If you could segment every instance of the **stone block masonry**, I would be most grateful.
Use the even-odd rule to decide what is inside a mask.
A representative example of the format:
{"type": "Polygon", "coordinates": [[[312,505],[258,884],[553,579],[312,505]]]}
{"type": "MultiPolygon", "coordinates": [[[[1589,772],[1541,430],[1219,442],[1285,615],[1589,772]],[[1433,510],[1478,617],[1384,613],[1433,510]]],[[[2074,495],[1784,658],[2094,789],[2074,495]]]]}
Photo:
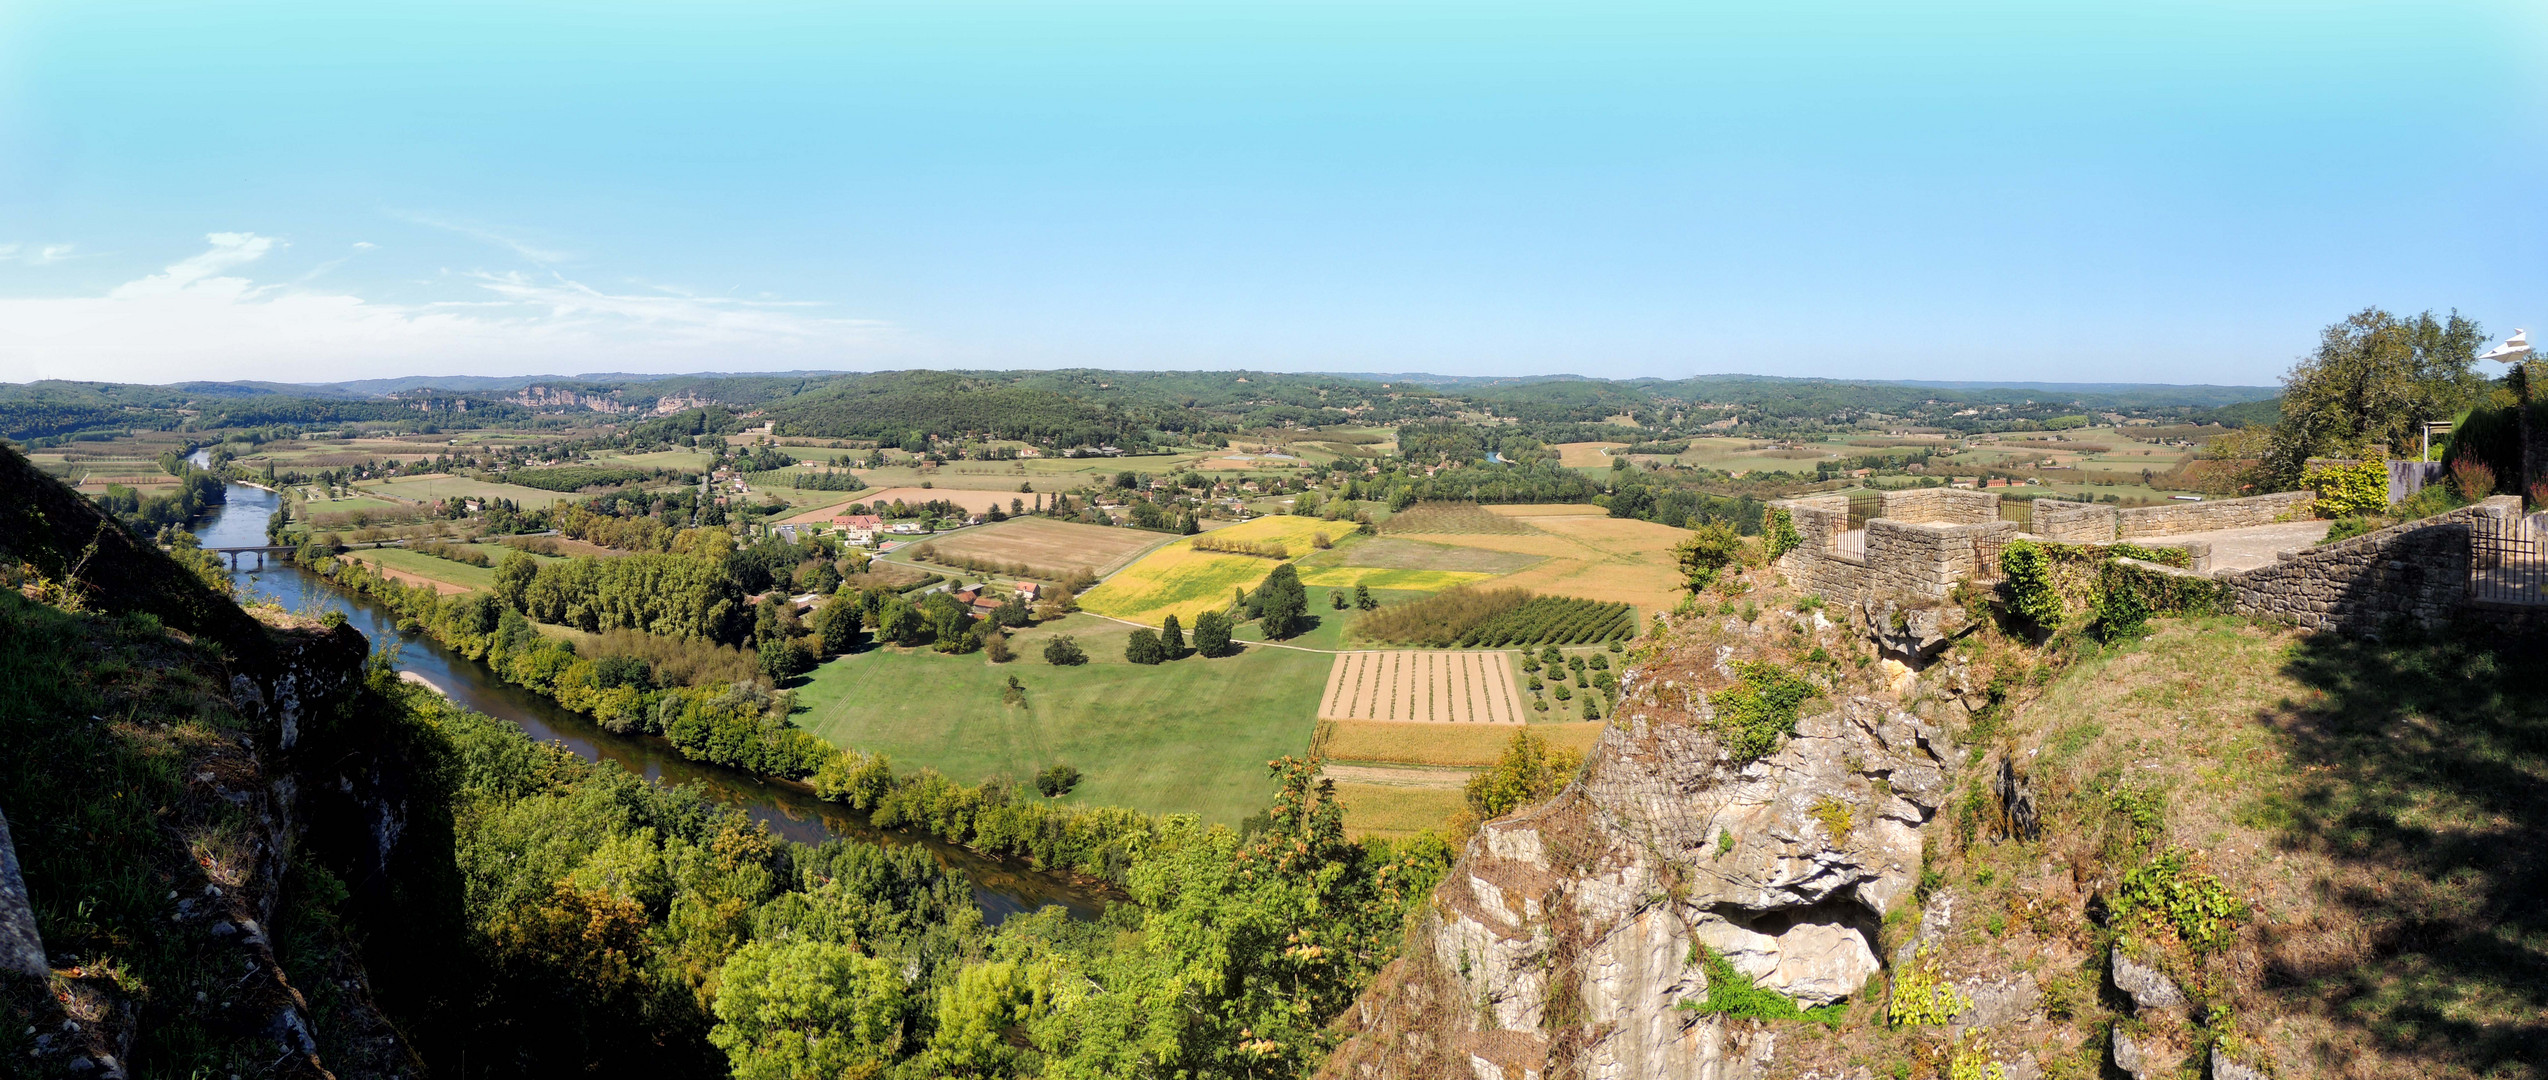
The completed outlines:
{"type": "Polygon", "coordinates": [[[2000,496],[1991,493],[1944,488],[1920,488],[1883,493],[1877,517],[1906,523],[1989,524],[1999,522],[2000,496]]]}
{"type": "Polygon", "coordinates": [[[2271,524],[2307,516],[2315,502],[2315,493],[2303,491],[2272,494],[2245,498],[2127,508],[2059,500],[2035,500],[2032,512],[2032,534],[2045,540],[2064,543],[2099,544],[2271,524]]]}
{"type": "Polygon", "coordinates": [[[1839,602],[1854,602],[1866,596],[1905,594],[1943,598],[1963,579],[1997,579],[1999,550],[2019,531],[2014,523],[1999,521],[1997,495],[1946,489],[1886,493],[1878,516],[1868,521],[1860,554],[1842,543],[1847,521],[1847,497],[1830,495],[1775,502],[1774,506],[1787,512],[1797,529],[1801,544],[1779,560],[1779,570],[1801,588],[1839,602]]]}
{"type": "Polygon", "coordinates": [[[2481,521],[2493,527],[2520,514],[2520,500],[2502,495],[2479,504],[2291,554],[2271,566],[2217,575],[2236,613],[2283,620],[2311,630],[2368,631],[2398,621],[2435,629],[2460,619],[2468,608],[2472,568],[2472,535],[2481,521]]]}

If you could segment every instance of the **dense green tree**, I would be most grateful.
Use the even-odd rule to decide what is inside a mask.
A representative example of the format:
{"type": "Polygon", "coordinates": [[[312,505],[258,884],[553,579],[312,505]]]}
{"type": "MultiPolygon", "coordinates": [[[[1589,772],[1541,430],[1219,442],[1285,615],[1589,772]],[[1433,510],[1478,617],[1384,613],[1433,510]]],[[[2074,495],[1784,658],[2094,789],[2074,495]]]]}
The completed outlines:
{"type": "Polygon", "coordinates": [[[1042,653],[1048,663],[1057,666],[1077,666],[1086,663],[1088,659],[1085,652],[1071,635],[1056,635],[1047,642],[1042,653]]]}
{"type": "Polygon", "coordinates": [[[760,670],[774,682],[783,683],[814,669],[817,659],[812,648],[801,638],[774,637],[762,642],[757,648],[757,659],[760,670]]]}
{"type": "Polygon", "coordinates": [[[827,598],[817,610],[814,621],[814,630],[821,640],[822,652],[837,656],[853,651],[861,641],[864,612],[859,599],[853,592],[839,591],[827,598]]]}
{"type": "Polygon", "coordinates": [[[2422,422],[2449,420],[2477,402],[2485,391],[2485,377],[2474,369],[2476,353],[2485,341],[2482,328],[2454,312],[2444,319],[2427,312],[2405,320],[2377,308],[2369,308],[2325,329],[2316,353],[2297,364],[2285,377],[2285,392],[2261,478],[2278,491],[2297,484],[2309,456],[2359,456],[2372,443],[2387,443],[2394,453],[2419,444],[2422,422]]]}
{"type": "Polygon", "coordinates": [[[1379,603],[1371,594],[1368,585],[1357,583],[1354,589],[1354,605],[1357,609],[1365,611],[1377,610],[1379,603]]]}
{"type": "Polygon", "coordinates": [[[1135,664],[1148,665],[1160,664],[1169,658],[1158,634],[1146,628],[1134,630],[1128,638],[1125,655],[1127,661],[1135,664]]]}
{"type": "Polygon", "coordinates": [[[1197,616],[1194,630],[1193,643],[1197,652],[1208,658],[1226,656],[1231,650],[1231,621],[1227,615],[1217,611],[1205,611],[1197,616]]]}
{"type": "Polygon", "coordinates": [[[908,1003],[902,974],[887,960],[862,955],[853,947],[820,940],[755,941],[736,951],[724,964],[713,1009],[718,1021],[708,1040],[727,1055],[737,1080],[821,1080],[876,1073],[899,1050],[908,1003]]]}
{"type": "Polygon", "coordinates": [[[1188,645],[1177,615],[1171,614],[1165,617],[1159,635],[1168,660],[1180,659],[1188,653],[1188,645]]]}
{"type": "Polygon", "coordinates": [[[1295,636],[1308,628],[1309,622],[1306,590],[1300,581],[1295,567],[1288,562],[1277,566],[1256,594],[1260,609],[1261,625],[1268,639],[1279,640],[1295,636]]]}

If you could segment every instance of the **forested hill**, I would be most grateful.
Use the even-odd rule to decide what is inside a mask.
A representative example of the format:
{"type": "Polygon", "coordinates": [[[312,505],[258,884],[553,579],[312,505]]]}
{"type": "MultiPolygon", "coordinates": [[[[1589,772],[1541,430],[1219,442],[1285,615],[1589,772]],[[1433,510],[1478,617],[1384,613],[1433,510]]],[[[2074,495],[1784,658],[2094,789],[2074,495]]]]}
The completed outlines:
{"type": "Polygon", "coordinates": [[[1031,388],[961,373],[913,371],[850,378],[797,395],[770,407],[767,413],[778,434],[899,441],[970,434],[1059,446],[1130,445],[1146,443],[1151,431],[1193,432],[1206,426],[1205,418],[1185,408],[1153,406],[1121,407],[1112,402],[1093,401],[1050,389],[1031,388]]]}
{"type": "Polygon", "coordinates": [[[0,385],[0,438],[68,438],[89,431],[277,426],[304,429],[347,425],[429,432],[512,424],[545,414],[542,423],[596,424],[714,405],[736,419],[761,415],[790,435],[900,442],[913,436],[1014,438],[1051,447],[1111,445],[1138,447],[1202,433],[1344,425],[1387,426],[1411,420],[1490,418],[1531,427],[1542,441],[1661,439],[1735,422],[1767,434],[1835,425],[1892,424],[1970,431],[2021,429],[2068,417],[2114,411],[2170,421],[2242,423],[2273,416],[2271,388],[2110,384],[1967,385],[1715,375],[1679,380],[1607,380],[1568,376],[1509,378],[1214,371],[1135,372],[1061,368],[1054,370],[482,377],[409,377],[307,385],[249,382],[196,382],[156,385],[55,381],[0,385]]]}

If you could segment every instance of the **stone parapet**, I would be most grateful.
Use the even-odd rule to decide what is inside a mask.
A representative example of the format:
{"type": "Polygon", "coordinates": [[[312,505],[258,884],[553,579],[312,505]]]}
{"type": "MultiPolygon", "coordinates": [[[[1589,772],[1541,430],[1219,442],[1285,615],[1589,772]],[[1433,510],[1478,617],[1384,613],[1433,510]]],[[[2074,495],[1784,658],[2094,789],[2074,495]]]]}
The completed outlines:
{"type": "Polygon", "coordinates": [[[1986,524],[1999,521],[2000,496],[1991,493],[1947,488],[1917,488],[1883,493],[1877,517],[1910,523],[1986,524]]]}
{"type": "Polygon", "coordinates": [[[2246,498],[2128,508],[2116,512],[2117,532],[2112,539],[2129,540],[2186,533],[2201,532],[2265,525],[2307,516],[2314,506],[2315,492],[2300,491],[2256,496],[2246,498]]]}
{"type": "Polygon", "coordinates": [[[2313,630],[2367,631],[2398,621],[2433,629],[2454,621],[2468,605],[2473,531],[2476,522],[2518,512],[2518,500],[2501,496],[2488,502],[2289,554],[2271,566],[2216,575],[2227,589],[2232,609],[2240,614],[2280,619],[2313,630]]]}
{"type": "Polygon", "coordinates": [[[2044,540],[2063,543],[2096,544],[2111,543],[2118,534],[2118,508],[2114,506],[2070,501],[2040,499],[2032,502],[2030,532],[2044,540]]]}

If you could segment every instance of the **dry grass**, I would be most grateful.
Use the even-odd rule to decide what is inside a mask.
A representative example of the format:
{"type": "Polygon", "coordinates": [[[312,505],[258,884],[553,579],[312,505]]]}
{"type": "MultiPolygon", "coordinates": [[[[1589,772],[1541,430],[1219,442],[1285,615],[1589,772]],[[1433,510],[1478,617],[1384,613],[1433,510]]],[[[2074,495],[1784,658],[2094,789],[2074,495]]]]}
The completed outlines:
{"type": "Polygon", "coordinates": [[[1538,560],[1528,555],[1418,541],[1397,537],[1372,537],[1338,549],[1329,557],[1312,556],[1303,563],[1346,567],[1469,572],[1489,575],[1515,572],[1531,565],[1538,560]]]}
{"type": "Polygon", "coordinates": [[[1023,517],[971,528],[925,542],[932,554],[994,561],[1057,571],[1064,577],[1075,571],[1101,578],[1123,568],[1145,551],[1169,539],[1165,534],[1142,530],[1091,525],[1034,517],[1023,517]]]}
{"type": "Polygon", "coordinates": [[[1462,502],[1436,502],[1417,504],[1390,517],[1378,527],[1383,534],[1465,535],[1470,534],[1516,534],[1525,531],[1525,526],[1478,504],[1462,502]]]}
{"type": "Polygon", "coordinates": [[[1356,839],[1367,837],[1402,839],[1412,837],[1425,830],[1443,831],[1447,823],[1466,808],[1461,791],[1343,782],[1335,784],[1335,796],[1344,809],[1346,834],[1356,839]]]}
{"type": "MultiPolygon", "coordinates": [[[[1443,766],[1481,766],[1493,764],[1512,742],[1514,726],[1500,725],[1359,720],[1330,720],[1319,723],[1319,752],[1332,761],[1377,762],[1443,766]]],[[[1563,746],[1588,751],[1605,725],[1600,721],[1528,724],[1528,730],[1548,740],[1552,746],[1563,746]]]]}
{"type": "Polygon", "coordinates": [[[1588,504],[1539,503],[1535,504],[1496,504],[1483,507],[1487,512],[1510,518],[1607,516],[1608,511],[1601,506],[1588,504]]]}
{"type": "Polygon", "coordinates": [[[1689,534],[1684,530],[1641,520],[1579,515],[1541,515],[1524,518],[1489,512],[1514,528],[1506,534],[1434,534],[1428,540],[1446,545],[1540,557],[1542,562],[1497,580],[1496,585],[1520,587],[1539,592],[1634,604],[1647,614],[1677,604],[1683,583],[1670,549],[1689,534]]]}
{"type": "Polygon", "coordinates": [[[1369,588],[1418,592],[1432,592],[1490,580],[1493,574],[1432,570],[1406,570],[1348,566],[1340,567],[1304,568],[1300,574],[1304,586],[1349,589],[1360,584],[1369,588]]]}
{"type": "Polygon", "coordinates": [[[1576,468],[1610,468],[1611,457],[1603,451],[1622,448],[1630,444],[1614,442],[1580,442],[1559,444],[1550,447],[1559,453],[1561,466],[1576,468]]]}

